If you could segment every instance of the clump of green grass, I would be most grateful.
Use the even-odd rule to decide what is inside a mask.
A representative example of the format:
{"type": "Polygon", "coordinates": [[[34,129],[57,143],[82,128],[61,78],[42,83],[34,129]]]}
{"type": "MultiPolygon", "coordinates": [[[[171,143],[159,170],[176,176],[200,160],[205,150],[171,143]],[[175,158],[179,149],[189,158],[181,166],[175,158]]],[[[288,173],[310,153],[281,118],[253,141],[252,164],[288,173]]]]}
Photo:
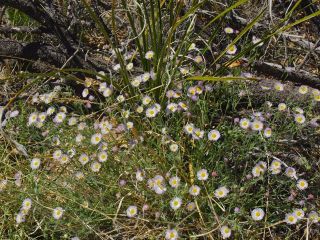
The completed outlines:
{"type": "MultiPolygon", "coordinates": [[[[308,102],[300,103],[307,121],[298,123],[295,119],[296,103],[287,102],[287,110],[265,104],[255,109],[244,111],[253,99],[239,92],[247,90],[247,84],[237,85],[230,83],[206,85],[200,82],[196,84],[184,84],[181,89],[170,90],[167,95],[179,93],[179,98],[170,100],[170,108],[160,110],[157,115],[147,117],[146,111],[136,112],[136,106],[125,102],[120,103],[111,111],[100,116],[83,114],[85,107],[73,103],[66,108],[55,103],[55,97],[49,105],[56,111],[51,115],[47,105],[41,101],[45,95],[40,95],[37,104],[25,109],[25,103],[18,101],[12,110],[20,110],[17,117],[9,118],[4,128],[11,138],[27,148],[28,157],[23,157],[12,143],[2,146],[3,161],[1,166],[2,178],[8,182],[2,186],[3,205],[2,213],[5,224],[1,235],[16,238],[34,237],[67,238],[74,236],[86,239],[112,236],[124,238],[138,237],[157,238],[165,235],[169,228],[175,230],[169,233],[183,237],[218,237],[221,229],[232,234],[236,238],[279,236],[290,236],[297,228],[285,222],[285,216],[297,209],[302,209],[306,216],[296,223],[302,233],[307,226],[310,236],[314,233],[317,219],[309,218],[318,210],[314,198],[318,193],[316,184],[319,180],[319,174],[312,174],[312,169],[317,167],[315,159],[316,150],[311,147],[308,155],[303,155],[298,146],[288,144],[307,135],[310,144],[317,139],[309,125],[311,118],[317,114],[312,107],[315,103],[310,95],[308,102]],[[251,213],[253,209],[261,209],[263,218],[257,222],[252,219],[251,213]],[[300,191],[301,186],[296,186],[298,179],[305,179],[309,187],[300,191]],[[172,102],[185,102],[187,108],[174,108],[172,102]],[[197,99],[189,94],[194,87],[198,90],[197,99]],[[31,199],[31,208],[22,205],[25,199],[31,199]],[[47,112],[46,119],[41,123],[40,112],[47,112]],[[57,207],[62,207],[62,216],[56,215],[57,207]],[[40,160],[40,165],[31,165],[35,158],[40,160]],[[101,157],[100,152],[107,153],[107,160],[101,157]],[[292,175],[287,172],[292,168],[297,173],[292,175]],[[36,122],[32,120],[33,114],[37,114],[36,122]],[[127,210],[130,206],[134,207],[131,213],[127,210]],[[272,128],[272,134],[264,130],[272,128]],[[58,121],[60,115],[67,117],[58,121]],[[82,160],[85,153],[88,159],[82,160]],[[282,139],[289,143],[283,145],[282,139]]],[[[62,89],[54,95],[61,99],[62,89]]],[[[145,107],[152,106],[153,98],[145,107]]],[[[277,99],[270,97],[270,102],[277,99]]]]}
{"type": "MultiPolygon", "coordinates": [[[[263,41],[288,28],[284,21],[289,20],[296,6],[272,33],[266,33],[263,40],[254,43],[242,39],[263,14],[263,11],[245,28],[236,35],[233,29],[220,29],[220,35],[224,34],[231,39],[212,63],[206,65],[204,55],[209,50],[210,38],[201,48],[194,29],[197,11],[208,1],[194,1],[184,13],[182,3],[155,1],[136,1],[132,6],[122,1],[132,33],[135,49],[128,47],[119,48],[119,39],[110,40],[99,19],[87,3],[82,2],[111,46],[112,70],[110,75],[77,69],[65,69],[35,77],[25,74],[20,76],[32,79],[9,102],[1,113],[5,114],[1,130],[1,181],[2,223],[1,234],[4,238],[19,239],[29,238],[66,239],[77,237],[81,239],[137,239],[218,238],[253,239],[314,237],[318,235],[318,191],[319,175],[314,169],[319,169],[318,160],[319,150],[315,145],[319,139],[317,121],[320,92],[303,86],[285,95],[283,90],[288,87],[278,82],[268,90],[263,101],[252,97],[251,84],[245,80],[258,80],[242,72],[241,68],[229,69],[229,65],[254,47],[260,47],[263,41]],[[44,85],[33,91],[32,87],[53,77],[79,81],[85,86],[81,97],[77,97],[72,89],[61,83],[54,88],[44,85]],[[75,71],[91,74],[93,78],[87,78],[83,81],[72,75],[75,71]],[[292,100],[298,94],[305,97],[303,102],[292,100]],[[235,46],[241,40],[245,44],[240,52],[235,46]],[[230,59],[224,64],[209,68],[221,62],[223,58],[230,59]]],[[[203,31],[232,10],[247,1],[239,1],[211,19],[204,27],[203,31]]],[[[112,14],[116,14],[117,9],[114,4],[112,14]]],[[[289,25],[294,26],[306,18],[289,25]]],[[[115,33],[117,26],[112,22],[115,33]]]]}

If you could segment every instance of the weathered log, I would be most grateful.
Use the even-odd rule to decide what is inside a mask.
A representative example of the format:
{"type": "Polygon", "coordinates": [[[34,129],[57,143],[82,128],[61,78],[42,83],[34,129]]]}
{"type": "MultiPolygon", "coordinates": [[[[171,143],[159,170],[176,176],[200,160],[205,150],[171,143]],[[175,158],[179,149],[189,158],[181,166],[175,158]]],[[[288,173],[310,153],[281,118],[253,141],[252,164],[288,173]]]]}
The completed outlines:
{"type": "Polygon", "coordinates": [[[295,83],[299,85],[305,85],[318,89],[320,89],[320,79],[316,76],[309,73],[305,71],[298,71],[293,68],[285,67],[287,68],[282,68],[282,66],[277,64],[270,63],[258,61],[256,61],[251,65],[254,70],[265,75],[268,75],[274,77],[278,79],[285,80],[295,83]]]}

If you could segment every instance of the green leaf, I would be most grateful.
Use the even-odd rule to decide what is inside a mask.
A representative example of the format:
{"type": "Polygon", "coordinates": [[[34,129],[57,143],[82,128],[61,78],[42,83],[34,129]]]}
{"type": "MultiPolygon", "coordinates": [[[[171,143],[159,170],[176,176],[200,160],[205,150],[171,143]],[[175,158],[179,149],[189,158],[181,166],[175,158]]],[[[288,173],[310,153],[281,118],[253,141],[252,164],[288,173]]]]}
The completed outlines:
{"type": "Polygon", "coordinates": [[[257,17],[252,20],[237,36],[228,46],[225,50],[220,53],[220,54],[211,65],[211,66],[215,64],[221,57],[223,57],[230,47],[231,46],[235,45],[243,36],[245,34],[250,30],[252,29],[255,23],[257,23],[262,16],[266,9],[267,8],[264,8],[257,17]]]}

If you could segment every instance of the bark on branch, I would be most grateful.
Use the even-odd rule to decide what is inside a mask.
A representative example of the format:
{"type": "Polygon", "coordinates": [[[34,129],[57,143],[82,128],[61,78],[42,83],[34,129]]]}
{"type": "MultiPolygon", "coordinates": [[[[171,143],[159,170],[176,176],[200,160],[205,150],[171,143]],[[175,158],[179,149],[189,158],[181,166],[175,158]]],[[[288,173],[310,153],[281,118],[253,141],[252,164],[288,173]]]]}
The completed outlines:
{"type": "Polygon", "coordinates": [[[62,65],[67,59],[65,53],[54,47],[43,43],[39,42],[24,43],[12,40],[0,40],[0,56],[6,58],[14,57],[19,58],[37,61],[39,60],[56,66],[62,65]]]}
{"type": "Polygon", "coordinates": [[[303,71],[297,71],[293,68],[282,68],[282,66],[277,64],[270,63],[258,61],[257,61],[252,64],[252,68],[259,73],[260,73],[274,77],[278,79],[281,79],[289,81],[296,83],[300,85],[306,85],[320,90],[320,79],[317,77],[307,72],[303,71]]]}

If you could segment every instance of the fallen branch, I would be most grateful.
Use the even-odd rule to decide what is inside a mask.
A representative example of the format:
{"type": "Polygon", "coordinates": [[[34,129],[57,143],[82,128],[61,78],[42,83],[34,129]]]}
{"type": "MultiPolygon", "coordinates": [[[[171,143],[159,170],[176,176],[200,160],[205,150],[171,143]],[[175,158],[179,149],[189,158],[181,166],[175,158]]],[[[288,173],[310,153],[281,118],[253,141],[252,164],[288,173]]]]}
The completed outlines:
{"type": "Polygon", "coordinates": [[[254,70],[265,75],[267,75],[280,79],[288,81],[295,83],[299,85],[306,85],[310,87],[315,88],[320,90],[320,79],[316,76],[308,72],[302,70],[298,71],[294,68],[288,67],[283,68],[281,65],[265,62],[257,61],[251,65],[254,70]]]}
{"type": "Polygon", "coordinates": [[[44,29],[38,28],[32,28],[24,26],[15,27],[11,26],[0,26],[0,33],[3,34],[21,33],[39,34],[40,34],[44,33],[44,29]]]}
{"type": "Polygon", "coordinates": [[[12,40],[0,40],[0,58],[18,58],[39,61],[52,65],[57,66],[63,65],[67,59],[66,55],[62,51],[57,48],[43,43],[37,42],[25,43],[12,40]]]}

